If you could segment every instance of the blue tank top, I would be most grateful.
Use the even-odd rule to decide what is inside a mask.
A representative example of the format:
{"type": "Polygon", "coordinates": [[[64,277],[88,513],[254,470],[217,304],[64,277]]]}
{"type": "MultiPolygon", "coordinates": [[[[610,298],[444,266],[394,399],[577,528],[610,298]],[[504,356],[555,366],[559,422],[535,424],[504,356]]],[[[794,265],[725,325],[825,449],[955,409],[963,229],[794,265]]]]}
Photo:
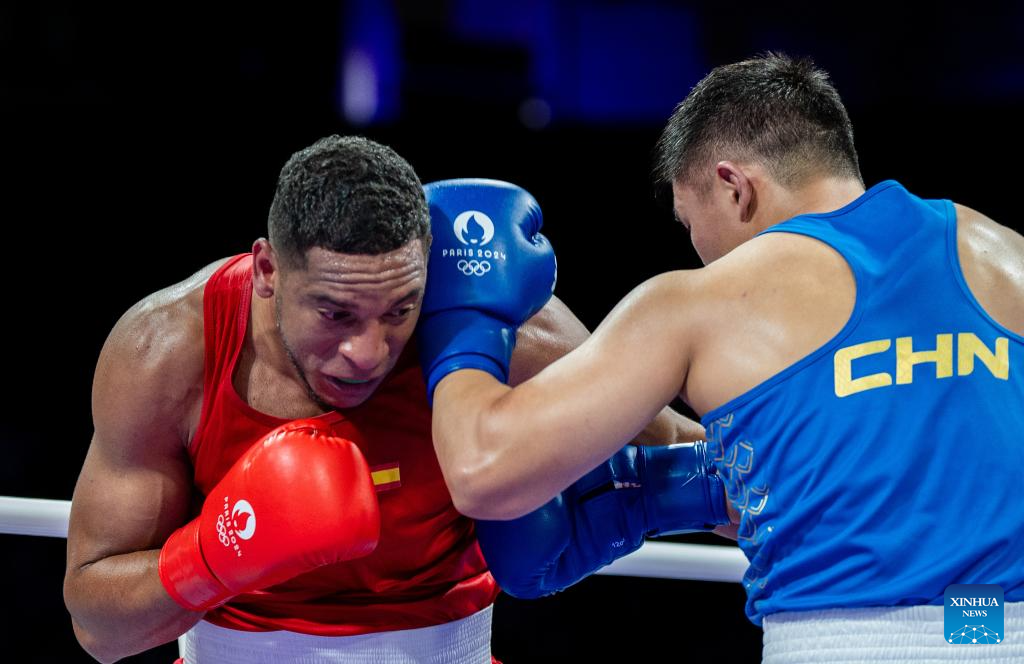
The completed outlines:
{"type": "Polygon", "coordinates": [[[1006,601],[1024,601],[1024,339],[996,322],[981,307],[966,285],[957,256],[955,209],[950,201],[918,199],[894,181],[886,180],[836,212],[798,216],[763,231],[796,233],[819,239],[841,253],[851,268],[858,289],[852,315],[842,330],[823,347],[754,388],[702,417],[717,468],[726,482],[728,495],[742,514],[738,542],[751,564],[744,578],[747,616],[757,625],[770,613],[843,607],[942,604],[945,588],[952,583],[1000,584],[1006,601]]]}

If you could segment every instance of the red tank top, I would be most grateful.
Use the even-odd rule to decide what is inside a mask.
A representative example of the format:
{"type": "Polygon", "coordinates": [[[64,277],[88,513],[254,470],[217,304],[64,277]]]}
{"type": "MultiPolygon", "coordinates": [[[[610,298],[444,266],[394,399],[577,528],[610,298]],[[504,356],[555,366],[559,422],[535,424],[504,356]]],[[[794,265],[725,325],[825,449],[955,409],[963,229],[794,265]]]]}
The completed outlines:
{"type": "MultiPolygon", "coordinates": [[[[472,521],[456,512],[445,484],[432,446],[430,413],[421,372],[410,343],[389,376],[368,401],[358,407],[324,414],[337,434],[354,442],[363,452],[374,475],[381,511],[380,541],[372,555],[353,561],[325,566],[280,585],[236,597],[227,604],[206,614],[205,620],[224,627],[250,631],[286,630],[315,635],[341,636],[430,626],[463,618],[491,604],[499,592],[476,543],[472,521]]],[[[205,370],[201,419],[189,449],[198,489],[206,496],[240,455],[268,432],[288,421],[256,411],[243,401],[234,388],[232,378],[245,339],[252,295],[250,254],[233,257],[210,277],[204,291],[205,370]]]]}

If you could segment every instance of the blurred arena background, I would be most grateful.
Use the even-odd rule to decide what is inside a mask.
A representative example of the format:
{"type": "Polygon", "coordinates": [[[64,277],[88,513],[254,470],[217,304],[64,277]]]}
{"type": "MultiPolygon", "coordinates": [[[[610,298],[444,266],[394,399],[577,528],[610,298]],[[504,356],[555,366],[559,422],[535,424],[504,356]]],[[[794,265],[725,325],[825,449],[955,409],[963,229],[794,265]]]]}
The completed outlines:
{"type": "MultiPolygon", "coordinates": [[[[3,161],[2,208],[6,414],[1,425],[0,495],[69,499],[91,435],[89,392],[94,363],[107,332],[122,312],[143,296],[178,280],[219,257],[246,251],[264,230],[278,170],[291,153],[330,133],[359,133],[393,146],[414,165],[423,181],[473,175],[510,180],[530,189],[545,210],[546,231],[559,256],[559,294],[592,329],[628,290],[657,272],[699,265],[687,238],[650,182],[652,146],[672,108],[710,68],[769,49],[810,56],[831,73],[851,112],[866,183],[894,177],[922,196],[952,198],[1019,230],[1019,153],[1024,84],[1024,5],[1009,3],[930,4],[927,12],[899,3],[726,3],[590,0],[358,0],[293,5],[144,3],[118,10],[61,0],[0,4],[0,154],[3,161]]],[[[529,603],[502,596],[495,611],[494,653],[505,662],[760,661],[760,631],[744,619],[742,587],[733,584],[594,577],[555,597],[529,603]]],[[[7,651],[23,662],[91,661],[75,642],[61,596],[65,540],[0,535],[6,604],[0,629],[7,651]]],[[[172,645],[123,661],[171,663],[177,649],[172,645]]],[[[685,536],[676,541],[726,544],[712,536],[685,536]]]]}

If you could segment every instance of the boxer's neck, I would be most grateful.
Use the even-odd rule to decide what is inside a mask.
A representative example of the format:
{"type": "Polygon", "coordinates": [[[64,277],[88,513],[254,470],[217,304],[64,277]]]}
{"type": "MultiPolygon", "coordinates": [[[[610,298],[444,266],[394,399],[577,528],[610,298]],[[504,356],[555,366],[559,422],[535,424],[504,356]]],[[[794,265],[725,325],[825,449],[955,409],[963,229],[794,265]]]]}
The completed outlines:
{"type": "Polygon", "coordinates": [[[251,315],[249,327],[255,360],[276,372],[289,377],[300,383],[303,383],[286,351],[277,322],[277,313],[274,298],[260,297],[254,294],[250,311],[251,315]]]}
{"type": "Polygon", "coordinates": [[[852,178],[822,177],[792,190],[776,185],[771,207],[767,215],[772,221],[770,225],[801,215],[828,213],[842,208],[864,194],[865,188],[859,180],[852,178]]]}

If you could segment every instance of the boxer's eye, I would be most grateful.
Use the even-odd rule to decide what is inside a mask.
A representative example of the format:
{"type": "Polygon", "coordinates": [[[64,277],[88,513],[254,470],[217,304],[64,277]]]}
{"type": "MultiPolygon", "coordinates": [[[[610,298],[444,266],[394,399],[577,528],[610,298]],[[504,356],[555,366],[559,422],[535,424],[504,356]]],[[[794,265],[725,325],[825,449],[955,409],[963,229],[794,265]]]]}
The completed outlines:
{"type": "Polygon", "coordinates": [[[342,322],[352,319],[352,314],[344,311],[328,310],[321,310],[319,312],[322,318],[331,322],[342,322]]]}
{"type": "Polygon", "coordinates": [[[415,309],[415,305],[410,305],[393,310],[386,315],[390,320],[402,320],[408,317],[415,309]]]}

